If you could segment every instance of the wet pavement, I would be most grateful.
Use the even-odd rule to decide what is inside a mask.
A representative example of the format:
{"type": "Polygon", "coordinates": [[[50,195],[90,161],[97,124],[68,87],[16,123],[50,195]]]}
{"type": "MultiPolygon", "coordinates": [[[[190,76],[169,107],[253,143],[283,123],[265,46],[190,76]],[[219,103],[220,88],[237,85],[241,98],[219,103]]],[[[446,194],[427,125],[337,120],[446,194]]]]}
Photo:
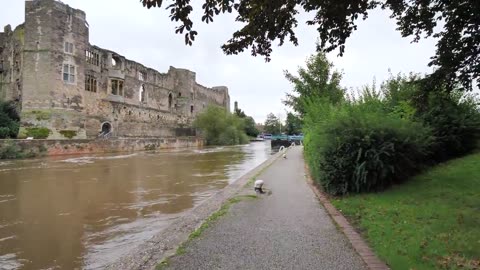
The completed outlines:
{"type": "Polygon", "coordinates": [[[280,158],[256,179],[263,179],[267,188],[272,191],[272,195],[263,195],[253,200],[245,200],[233,205],[227,214],[212,224],[205,230],[201,236],[188,243],[184,254],[175,256],[169,259],[169,263],[166,269],[353,269],[367,269],[362,260],[354,250],[344,235],[338,231],[333,222],[319,202],[306,182],[304,172],[304,164],[301,147],[292,147],[287,154],[287,159],[280,158]]]}

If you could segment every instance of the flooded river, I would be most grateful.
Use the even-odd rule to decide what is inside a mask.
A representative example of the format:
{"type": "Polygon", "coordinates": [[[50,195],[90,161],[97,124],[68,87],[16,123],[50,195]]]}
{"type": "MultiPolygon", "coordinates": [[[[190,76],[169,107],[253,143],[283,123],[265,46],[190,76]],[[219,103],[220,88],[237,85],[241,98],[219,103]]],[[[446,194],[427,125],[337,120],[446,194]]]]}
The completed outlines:
{"type": "Polygon", "coordinates": [[[271,154],[269,142],[258,142],[243,146],[180,150],[159,152],[145,152],[129,154],[93,155],[78,157],[63,157],[15,161],[0,161],[0,269],[100,269],[106,264],[110,263],[163,229],[171,222],[268,158],[271,154]]]}

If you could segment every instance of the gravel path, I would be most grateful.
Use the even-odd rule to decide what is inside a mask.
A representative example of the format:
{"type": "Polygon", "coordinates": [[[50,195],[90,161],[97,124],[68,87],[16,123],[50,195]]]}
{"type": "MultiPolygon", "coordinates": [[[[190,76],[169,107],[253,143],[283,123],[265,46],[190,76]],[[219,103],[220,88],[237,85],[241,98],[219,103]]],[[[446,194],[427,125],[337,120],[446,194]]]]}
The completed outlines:
{"type": "Polygon", "coordinates": [[[265,181],[266,187],[273,191],[271,195],[263,195],[258,199],[245,200],[233,205],[227,214],[214,223],[198,238],[192,241],[187,245],[185,253],[171,258],[167,269],[330,269],[367,269],[360,257],[356,254],[343,234],[337,230],[331,219],[320,204],[305,180],[304,171],[304,164],[301,147],[294,147],[288,151],[287,159],[280,158],[257,178],[265,181]]]}

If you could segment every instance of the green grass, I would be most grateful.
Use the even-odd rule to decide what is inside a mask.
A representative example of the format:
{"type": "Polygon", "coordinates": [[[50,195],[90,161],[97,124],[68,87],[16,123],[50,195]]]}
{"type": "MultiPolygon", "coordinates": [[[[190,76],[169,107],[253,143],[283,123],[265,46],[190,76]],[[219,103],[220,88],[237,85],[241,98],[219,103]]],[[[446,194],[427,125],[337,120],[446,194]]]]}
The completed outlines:
{"type": "MultiPolygon", "coordinates": [[[[222,206],[219,210],[215,212],[204,221],[201,226],[189,235],[188,240],[183,243],[178,247],[176,251],[175,256],[179,256],[185,254],[187,245],[193,240],[201,236],[203,232],[213,224],[213,223],[226,214],[232,205],[246,199],[255,199],[258,197],[255,195],[240,195],[242,196],[237,196],[230,199],[224,204],[222,206]]],[[[161,270],[168,266],[170,258],[166,258],[156,266],[156,270],[161,270]]]]}
{"type": "Polygon", "coordinates": [[[358,195],[331,200],[333,204],[346,215],[349,220],[359,229],[377,255],[387,263],[393,270],[399,269],[480,269],[480,154],[476,154],[440,165],[425,173],[414,178],[402,185],[394,187],[384,193],[358,195]]]}

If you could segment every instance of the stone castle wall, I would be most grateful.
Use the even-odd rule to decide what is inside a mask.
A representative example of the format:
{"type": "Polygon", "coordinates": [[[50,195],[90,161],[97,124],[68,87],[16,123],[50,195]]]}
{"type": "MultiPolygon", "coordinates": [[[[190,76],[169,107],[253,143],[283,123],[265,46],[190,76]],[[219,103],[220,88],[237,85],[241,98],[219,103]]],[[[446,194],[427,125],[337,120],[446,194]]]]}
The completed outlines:
{"type": "Polygon", "coordinates": [[[106,135],[119,138],[134,137],[175,137],[175,129],[181,127],[190,127],[193,120],[198,113],[210,104],[222,106],[229,110],[230,101],[227,88],[222,86],[209,88],[196,83],[196,74],[192,71],[170,67],[167,73],[162,73],[126,58],[118,53],[89,44],[89,26],[84,12],[70,7],[56,0],[26,0],[25,5],[25,23],[12,32],[9,28],[0,34],[0,61],[4,62],[3,71],[0,75],[0,98],[19,101],[21,105],[22,134],[26,134],[29,129],[41,127],[50,129],[49,139],[63,139],[65,133],[72,134],[74,139],[93,138],[106,135]]]}

